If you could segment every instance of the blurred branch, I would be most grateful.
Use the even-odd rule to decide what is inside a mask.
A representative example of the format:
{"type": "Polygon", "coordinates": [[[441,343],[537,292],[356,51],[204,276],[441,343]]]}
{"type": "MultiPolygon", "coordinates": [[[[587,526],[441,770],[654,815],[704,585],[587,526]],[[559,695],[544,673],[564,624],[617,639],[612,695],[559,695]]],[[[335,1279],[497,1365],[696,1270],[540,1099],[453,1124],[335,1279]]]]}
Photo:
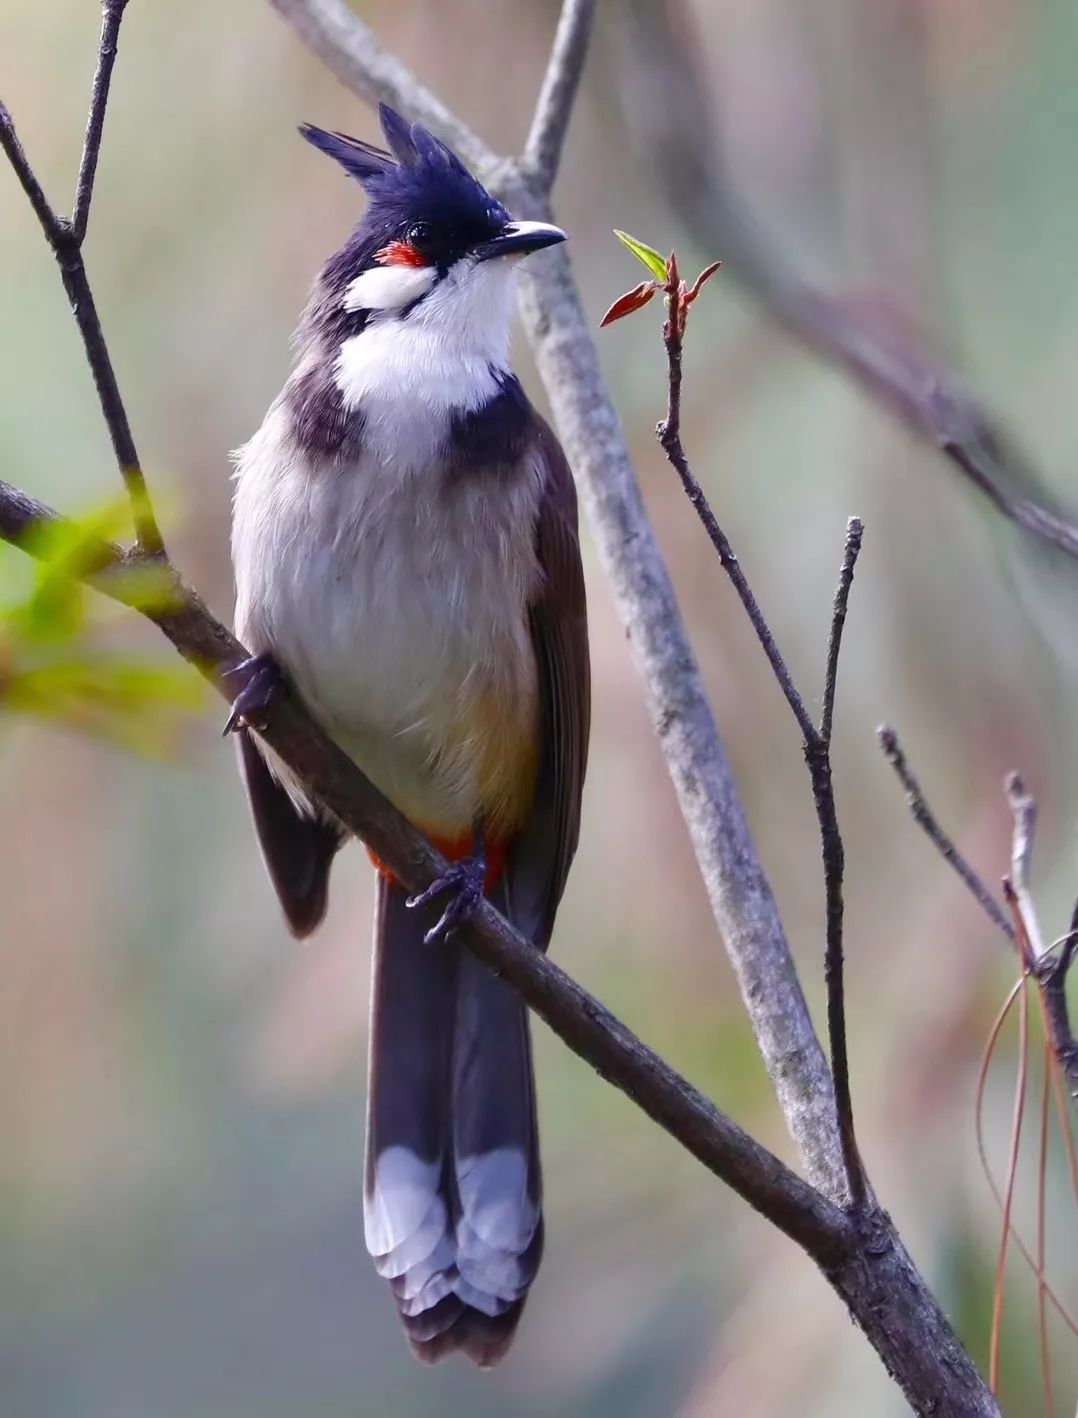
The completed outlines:
{"type": "Polygon", "coordinates": [[[1051,508],[1053,500],[994,418],[950,369],[906,328],[883,322],[849,300],[827,294],[807,282],[752,219],[721,160],[721,143],[700,75],[698,59],[680,0],[630,0],[628,9],[635,32],[633,82],[624,84],[626,121],[638,149],[664,187],[667,200],[704,250],[718,250],[728,267],[773,318],[818,355],[837,366],[937,450],[1008,519],[1034,537],[1078,560],[1078,521],[1051,508]]]}
{"type": "Polygon", "coordinates": [[[868,1187],[855,1136],[846,1036],[843,939],[843,896],[844,848],[837,818],[830,758],[831,732],[840,647],[850,588],[863,534],[861,520],[850,518],[841,572],[834,602],[827,657],[821,725],[816,729],[738,559],[688,461],[682,445],[680,427],[684,337],[691,297],[679,274],[676,254],[670,256],[664,289],[667,313],[663,331],[668,367],[667,414],[657,427],[657,437],[742,603],[801,732],[819,827],[825,883],[826,921],[825,970],[829,1034],[837,1125],[848,1197],[857,1210],[866,1206],[868,1187]]]}
{"type": "Polygon", "coordinates": [[[17,135],[12,117],[0,101],[0,144],[21,183],[59,265],[61,277],[77,322],[119,468],[128,494],[139,547],[149,555],[164,555],[164,544],[155,517],[85,269],[82,252],[119,28],[127,0],[105,0],[97,69],[92,94],[89,119],[77,186],[75,218],[70,222],[58,215],[49,203],[17,135]]]}
{"type": "Polygon", "coordinates": [[[407,114],[412,121],[421,123],[451,145],[464,162],[488,181],[504,161],[417,79],[411,71],[383,47],[370,27],[360,20],[346,0],[268,0],[271,5],[294,30],[299,38],[326,66],[342,84],[370,104],[387,103],[407,114]]]}
{"type": "Polygon", "coordinates": [[[596,7],[596,0],[566,0],[562,10],[550,58],[536,105],[534,117],[525,147],[522,163],[536,187],[549,194],[555,180],[587,53],[596,7]]]}
{"type": "Polygon", "coordinates": [[[877,730],[881,748],[903,786],[912,815],[944,860],[950,865],[991,920],[1017,948],[1024,967],[1037,982],[1051,1045],[1074,1096],[1078,1096],[1078,1045],[1071,1030],[1066,994],[1066,981],[1078,944],[1078,906],[1067,935],[1056,943],[1061,951],[1054,959],[1051,946],[1046,949],[1029,886],[1029,878],[1037,811],[1035,801],[1018,774],[1011,774],[1004,785],[1013,819],[1011,877],[1004,879],[1004,893],[1015,916],[1015,923],[1010,922],[990,891],[938,823],[908,762],[895,730],[886,725],[877,730]]]}
{"type": "MultiPolygon", "coordinates": [[[[845,1185],[830,1074],[811,1019],[769,883],[761,865],[664,562],[644,506],[617,415],[601,372],[588,321],[563,248],[534,256],[521,271],[521,314],[560,436],[577,479],[593,535],[644,683],[648,704],[719,929],[782,1111],[811,1181],[834,1200],[844,1197],[845,1185]]],[[[341,0],[269,0],[336,75],[366,102],[387,99],[458,147],[462,158],[475,162],[516,216],[550,220],[549,195],[534,184],[520,159],[498,159],[385,50],[341,0]]],[[[581,64],[587,34],[583,9],[568,0],[548,68],[558,73],[573,35],[573,73],[581,64]]],[[[542,91],[558,91],[561,85],[548,75],[542,91]]]]}

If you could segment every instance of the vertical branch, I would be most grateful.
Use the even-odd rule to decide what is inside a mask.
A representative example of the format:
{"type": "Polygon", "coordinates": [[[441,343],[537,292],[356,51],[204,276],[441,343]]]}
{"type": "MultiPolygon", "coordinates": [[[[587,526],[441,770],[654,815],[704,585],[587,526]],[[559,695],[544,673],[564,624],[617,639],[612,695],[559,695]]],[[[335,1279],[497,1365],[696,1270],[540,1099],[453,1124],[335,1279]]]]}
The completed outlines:
{"type": "Polygon", "coordinates": [[[847,1044],[844,971],[844,846],[839,827],[833,785],[830,747],[839,658],[849,596],[863,535],[863,525],[857,517],[849,519],[840,576],[834,600],[826,664],[824,692],[820,728],[805,744],[805,755],[809,770],[820,834],[825,887],[825,974],[828,1026],[837,1115],[846,1173],[854,1206],[863,1206],[867,1196],[867,1185],[856,1141],[847,1044]]]}

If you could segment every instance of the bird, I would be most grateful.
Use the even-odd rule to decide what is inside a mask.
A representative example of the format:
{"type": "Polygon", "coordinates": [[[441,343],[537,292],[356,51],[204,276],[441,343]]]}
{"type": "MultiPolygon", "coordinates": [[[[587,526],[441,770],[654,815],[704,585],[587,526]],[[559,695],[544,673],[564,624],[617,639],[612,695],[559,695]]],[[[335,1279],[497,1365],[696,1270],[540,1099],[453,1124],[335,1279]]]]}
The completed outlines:
{"type": "Polygon", "coordinates": [[[288,926],[297,938],[309,936],[324,918],[331,864],[349,833],[258,736],[275,696],[290,693],[449,864],[444,876],[413,898],[377,858],[363,1217],[367,1247],[391,1290],[413,1352],[427,1363],[459,1351],[483,1368],[496,1364],[509,1349],[543,1249],[542,1188],[529,1022],[521,998],[457,940],[457,929],[485,895],[538,949],[546,950],[578,841],[590,722],[588,629],[575,485],[564,451],[512,371],[508,352],[518,260],[567,239],[560,227],[513,218],[442,141],[383,104],[378,111],[386,148],[308,124],[299,133],[358,183],[367,200],[357,225],[320,271],[297,330],[292,371],[257,432],[236,453],[231,547],[236,585],[235,630],[248,650],[229,720],[261,853],[288,926]]]}

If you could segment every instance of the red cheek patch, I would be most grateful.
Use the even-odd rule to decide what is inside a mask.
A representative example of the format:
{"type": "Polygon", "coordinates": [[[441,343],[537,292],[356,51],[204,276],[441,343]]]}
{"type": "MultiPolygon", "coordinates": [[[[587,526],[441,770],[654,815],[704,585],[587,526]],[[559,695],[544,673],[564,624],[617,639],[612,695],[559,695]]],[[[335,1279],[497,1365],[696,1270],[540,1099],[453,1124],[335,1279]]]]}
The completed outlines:
{"type": "Polygon", "coordinates": [[[425,258],[416,247],[405,241],[398,240],[390,243],[375,253],[375,260],[382,264],[412,267],[423,267],[428,264],[425,258]]]}

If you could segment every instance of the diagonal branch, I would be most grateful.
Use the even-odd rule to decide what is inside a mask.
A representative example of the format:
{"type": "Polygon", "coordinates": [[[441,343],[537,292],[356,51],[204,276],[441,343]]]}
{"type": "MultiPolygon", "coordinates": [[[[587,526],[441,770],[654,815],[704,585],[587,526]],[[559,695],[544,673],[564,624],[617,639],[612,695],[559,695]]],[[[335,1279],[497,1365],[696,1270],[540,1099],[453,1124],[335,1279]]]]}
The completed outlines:
{"type": "MultiPolygon", "coordinates": [[[[852,1239],[843,1213],[731,1121],[553,962],[522,937],[487,901],[473,921],[460,929],[466,944],[517,988],[528,1003],[572,1049],[634,1100],[651,1118],[822,1265],[835,1265],[852,1239]]],[[[420,891],[445,872],[446,863],[328,737],[291,695],[269,708],[262,737],[323,803],[369,845],[409,890],[420,891]]],[[[103,541],[92,548],[90,581],[100,590],[146,615],[227,700],[232,694],[221,675],[246,658],[246,651],[173,571],[156,561],[103,541]],[[122,573],[141,566],[156,567],[164,582],[148,606],[143,583],[122,573]]],[[[0,536],[33,554],[45,543],[34,534],[63,524],[56,512],[0,481],[0,536]]]]}
{"type": "Polygon", "coordinates": [[[50,246],[58,255],[68,237],[66,226],[53,210],[34,172],[17,134],[11,114],[4,104],[0,101],[0,144],[28,199],[50,246]]]}
{"type": "Polygon", "coordinates": [[[86,233],[113,67],[116,59],[119,30],[128,0],[102,0],[102,30],[99,43],[97,64],[92,87],[90,108],[77,181],[71,225],[76,241],[81,244],[86,233]]]}
{"type": "Polygon", "coordinates": [[[567,0],[563,7],[523,156],[522,165],[539,191],[548,195],[554,184],[586,57],[596,9],[596,0],[567,0]]]}
{"type": "Polygon", "coordinates": [[[1015,929],[990,890],[961,853],[950,836],[943,829],[928,804],[918,780],[910,768],[896,731],[888,725],[881,725],[876,733],[883,753],[903,787],[912,817],[945,861],[959,877],[994,925],[1013,942],[1015,929]]]}
{"type": "Polygon", "coordinates": [[[625,118],[637,150],[663,184],[668,201],[702,248],[721,251],[726,265],[767,312],[816,355],[837,366],[924,441],[935,448],[1009,520],[1034,537],[1078,559],[1078,517],[1061,515],[1023,456],[961,378],[907,330],[885,325],[850,301],[813,287],[746,209],[721,158],[721,143],[682,6],[671,0],[631,0],[626,7],[634,34],[632,82],[623,84],[625,118]]]}

